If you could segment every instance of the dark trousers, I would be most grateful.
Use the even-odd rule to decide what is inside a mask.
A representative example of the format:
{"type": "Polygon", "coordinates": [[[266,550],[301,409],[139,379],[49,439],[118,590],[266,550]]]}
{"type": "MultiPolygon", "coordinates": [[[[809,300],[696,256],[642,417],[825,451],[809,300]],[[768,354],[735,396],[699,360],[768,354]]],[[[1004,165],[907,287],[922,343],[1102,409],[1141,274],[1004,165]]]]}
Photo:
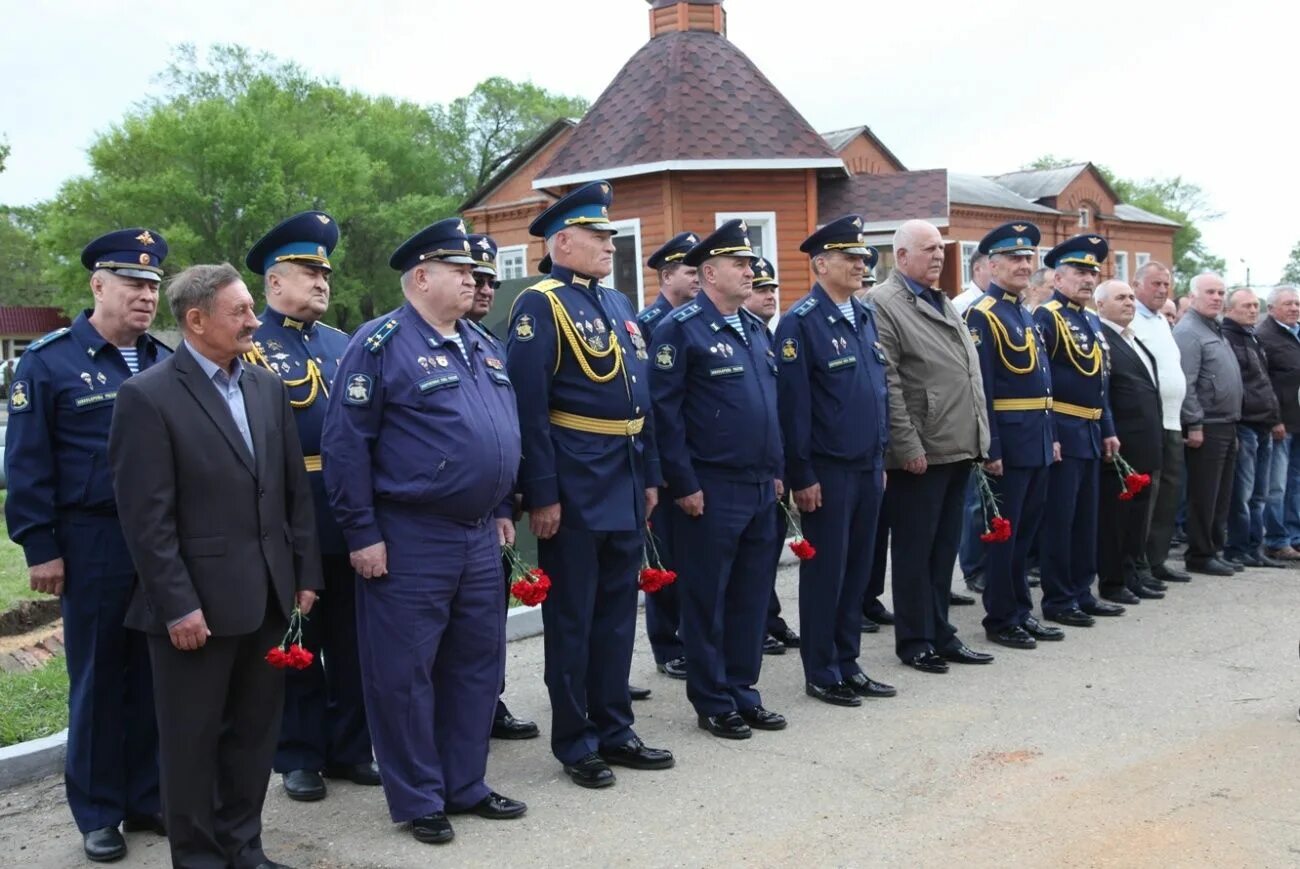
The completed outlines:
{"type": "Polygon", "coordinates": [[[373,759],[366,718],[357,641],[355,573],[346,554],[321,555],[325,587],[303,628],[303,643],[316,654],[313,664],[303,671],[286,670],[285,706],[273,769],[281,773],[297,770],[320,770],[327,766],[367,764],[373,759]]]}
{"type": "Polygon", "coordinates": [[[504,606],[501,595],[501,562],[496,528],[490,520],[474,527],[427,515],[413,521],[412,516],[377,512],[379,526],[388,549],[388,574],[375,580],[356,579],[358,638],[368,721],[391,819],[399,823],[446,809],[469,808],[490,793],[484,781],[492,717],[504,670],[504,606]]]}
{"type": "MultiPolygon", "coordinates": [[[[1097,520],[1100,459],[1065,456],[1051,467],[1048,476],[1047,503],[1053,506],[1050,521],[1042,523],[1036,538],[1041,544],[1042,612],[1047,617],[1095,603],[1090,589],[1097,570],[1097,520]]],[[[1105,471],[1113,475],[1114,469],[1108,464],[1105,471]]]]}
{"type": "MultiPolygon", "coordinates": [[[[511,566],[507,557],[503,552],[501,558],[501,563],[504,593],[504,599],[507,615],[509,611],[511,598],[511,566]]],[[[505,670],[503,666],[500,690],[494,712],[494,721],[503,718],[511,713],[504,701],[504,694],[506,686],[505,670]]]]}
{"type": "Polygon", "coordinates": [[[64,553],[65,587],[61,600],[65,661],[69,677],[69,718],[65,774],[67,803],[81,833],[117,825],[128,816],[151,815],[160,811],[157,725],[148,648],[144,634],[122,626],[135,581],[135,570],[116,517],[79,515],[62,517],[58,532],[64,553]]]}
{"type": "MultiPolygon", "coordinates": [[[[645,595],[645,617],[647,634],[656,663],[662,664],[684,656],[684,647],[680,637],[681,615],[680,591],[678,583],[673,583],[652,594],[645,595]]],[[[655,536],[659,552],[665,568],[679,571],[673,553],[671,511],[674,507],[673,500],[666,489],[659,489],[659,501],[650,518],[651,531],[655,536]]]]}
{"type": "Polygon", "coordinates": [[[901,469],[888,471],[887,496],[891,524],[906,533],[894,533],[892,543],[892,584],[895,620],[894,631],[897,656],[905,661],[927,651],[941,651],[957,645],[956,630],[948,620],[953,568],[962,536],[968,480],[971,475],[971,463],[963,461],[929,466],[924,474],[913,474],[901,469]]]}
{"type": "Polygon", "coordinates": [[[800,649],[806,682],[829,687],[861,672],[859,661],[863,601],[871,574],[875,536],[883,490],[882,469],[876,468],[859,470],[813,458],[813,469],[821,485],[822,507],[801,517],[804,534],[817,551],[814,558],[800,563],[799,595],[801,635],[800,649]]]}
{"type": "Polygon", "coordinates": [[[600,748],[622,745],[635,736],[628,682],[635,634],[639,569],[643,542],[640,531],[598,532],[562,526],[551,539],[539,541],[539,564],[554,582],[543,604],[545,675],[552,711],[552,752],[563,764],[572,764],[600,748]]]}
{"type": "Polygon", "coordinates": [[[985,530],[984,516],[979,494],[972,474],[964,500],[964,518],[959,553],[959,557],[963,578],[968,581],[983,575],[987,564],[987,545],[978,538],[985,530]]]}
{"type": "Polygon", "coordinates": [[[879,597],[883,594],[887,569],[891,522],[891,494],[888,486],[886,486],[881,503],[874,540],[870,575],[864,596],[862,609],[864,618],[869,619],[880,614],[885,608],[879,597]]]}
{"type": "Polygon", "coordinates": [[[1032,601],[1026,575],[1026,559],[1039,525],[1047,496],[1049,467],[1009,467],[1005,466],[1002,476],[989,476],[990,483],[1002,514],[1011,523],[1011,538],[1007,541],[987,544],[986,587],[982,597],[986,614],[983,623],[986,630],[996,631],[1024,624],[1032,610],[1032,601]]]}
{"type": "Polygon", "coordinates": [[[1226,525],[1231,502],[1237,445],[1236,425],[1231,423],[1212,423],[1203,425],[1204,440],[1200,447],[1186,449],[1185,458],[1187,469],[1188,547],[1185,557],[1190,561],[1203,560],[1216,557],[1223,548],[1226,540],[1226,525]]]}
{"type": "MultiPolygon", "coordinates": [[[[774,585],[769,600],[766,621],[766,632],[773,635],[785,632],[789,627],[781,615],[781,605],[774,585]]],[[[778,545],[774,547],[772,572],[774,577],[778,568],[788,530],[788,523],[784,512],[778,506],[777,513],[777,533],[778,545]]],[[[789,502],[788,492],[784,497],[788,506],[789,502]]]]}
{"type": "Polygon", "coordinates": [[[1143,490],[1133,500],[1121,501],[1118,497],[1122,490],[1120,479],[1112,465],[1104,465],[1100,475],[1097,548],[1099,592],[1103,595],[1112,595],[1126,588],[1136,592],[1138,563],[1142,560],[1149,530],[1151,511],[1151,488],[1143,490]]]}
{"type": "Polygon", "coordinates": [[[1149,531],[1144,548],[1144,565],[1152,567],[1164,564],[1168,556],[1174,532],[1185,468],[1184,457],[1185,448],[1182,432],[1165,429],[1163,434],[1162,455],[1162,466],[1158,474],[1153,474],[1153,481],[1148,501],[1150,505],[1149,531]]]}
{"type": "Polygon", "coordinates": [[[262,626],[248,635],[209,637],[203,647],[193,651],[176,650],[168,635],[149,635],[148,644],[152,663],[160,741],[162,801],[173,866],[188,869],[249,869],[267,861],[261,843],[261,814],[267,790],[283,706],[284,673],[265,663],[266,652],[281,641],[287,626],[277,604],[268,599],[262,626]]]}
{"type": "Polygon", "coordinates": [[[783,544],[778,529],[774,482],[738,483],[703,477],[700,482],[704,498],[704,513],[692,518],[674,506],[672,521],[677,563],[680,567],[683,639],[687,650],[687,695],[698,714],[712,716],[762,705],[759,693],[754,687],[760,674],[767,608],[772,594],[777,559],[772,554],[783,544]]]}

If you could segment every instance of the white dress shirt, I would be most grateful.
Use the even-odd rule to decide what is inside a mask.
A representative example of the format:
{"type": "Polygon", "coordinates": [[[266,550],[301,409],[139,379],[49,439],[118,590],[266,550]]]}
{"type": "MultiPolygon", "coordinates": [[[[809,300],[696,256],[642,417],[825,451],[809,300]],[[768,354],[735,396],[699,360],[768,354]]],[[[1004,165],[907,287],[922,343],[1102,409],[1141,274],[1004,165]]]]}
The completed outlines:
{"type": "Polygon", "coordinates": [[[1181,353],[1166,319],[1160,313],[1150,311],[1139,300],[1136,304],[1136,313],[1130,327],[1136,336],[1156,360],[1157,371],[1166,375],[1158,377],[1162,406],[1163,426],[1165,430],[1181,432],[1181,409],[1187,390],[1186,378],[1172,373],[1182,371],[1181,353]]]}

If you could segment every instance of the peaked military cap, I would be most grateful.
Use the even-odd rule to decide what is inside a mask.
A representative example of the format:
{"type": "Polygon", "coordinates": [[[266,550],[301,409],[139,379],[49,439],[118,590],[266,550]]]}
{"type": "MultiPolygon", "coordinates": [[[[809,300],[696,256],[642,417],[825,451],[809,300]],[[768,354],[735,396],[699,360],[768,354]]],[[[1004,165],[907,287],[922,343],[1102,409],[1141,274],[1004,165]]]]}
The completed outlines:
{"type": "Polygon", "coordinates": [[[660,269],[672,264],[681,263],[687,254],[700,240],[697,234],[689,232],[682,232],[669,239],[666,243],[650,255],[647,261],[647,266],[652,269],[660,269]]]}
{"type": "Polygon", "coordinates": [[[999,254],[1017,256],[1027,256],[1034,253],[1041,238],[1039,227],[1029,222],[1014,222],[1001,225],[987,233],[979,243],[978,252],[988,255],[999,254]]]}
{"type": "Polygon", "coordinates": [[[612,186],[605,180],[590,183],[570,192],[549,207],[530,224],[529,231],[531,235],[549,238],[560,230],[575,226],[583,226],[596,231],[616,233],[616,229],[609,221],[609,207],[612,201],[612,186]]]}
{"type": "Polygon", "coordinates": [[[321,211],[306,211],[288,218],[266,233],[249,251],[245,260],[247,267],[256,274],[263,274],[279,262],[292,261],[331,270],[331,265],[328,258],[339,242],[339,228],[330,215],[321,211]]]}
{"type": "Polygon", "coordinates": [[[764,258],[760,257],[751,264],[751,268],[754,274],[752,287],[775,286],[780,286],[776,276],[774,268],[770,262],[764,258]]]}
{"type": "Polygon", "coordinates": [[[1085,234],[1070,238],[1054,247],[1044,256],[1044,264],[1050,268],[1055,268],[1059,265],[1070,265],[1094,271],[1099,271],[1108,254],[1108,245],[1103,237],[1085,234]]]}
{"type": "Polygon", "coordinates": [[[400,272],[405,272],[423,262],[434,259],[449,263],[474,265],[476,261],[472,255],[471,245],[463,219],[448,218],[427,226],[405,241],[391,256],[389,262],[390,267],[400,272]]]}
{"type": "Polygon", "coordinates": [[[851,255],[867,257],[871,249],[866,245],[863,230],[863,223],[860,215],[850,214],[836,219],[823,226],[807,238],[800,246],[800,250],[813,257],[832,251],[838,251],[851,255]]]}
{"type": "Polygon", "coordinates": [[[92,272],[99,269],[108,269],[124,276],[156,281],[160,281],[162,274],[162,263],[168,252],[168,245],[160,234],[145,228],[138,227],[110,232],[91,241],[82,251],[81,259],[83,266],[92,272]]]}
{"type": "Polygon", "coordinates": [[[862,287],[868,287],[873,286],[878,282],[873,272],[870,267],[864,272],[862,280],[862,287]]]}
{"type": "Polygon", "coordinates": [[[473,272],[478,273],[483,273],[497,277],[496,261],[498,247],[493,237],[483,234],[470,234],[468,238],[472,249],[472,256],[476,260],[473,272]]]}
{"type": "Polygon", "coordinates": [[[689,266],[698,266],[712,257],[723,256],[755,259],[759,257],[753,252],[748,233],[748,226],[743,219],[733,219],[724,223],[711,234],[692,247],[686,254],[682,261],[689,266]]]}

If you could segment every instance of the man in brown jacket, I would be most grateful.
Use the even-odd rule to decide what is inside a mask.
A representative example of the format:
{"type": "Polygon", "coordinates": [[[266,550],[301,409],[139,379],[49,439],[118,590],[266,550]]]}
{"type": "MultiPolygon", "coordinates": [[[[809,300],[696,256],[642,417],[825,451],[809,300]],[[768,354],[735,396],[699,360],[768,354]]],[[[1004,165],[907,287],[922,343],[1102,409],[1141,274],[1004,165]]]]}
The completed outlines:
{"type": "Polygon", "coordinates": [[[923,672],[946,673],[949,662],[971,664],[991,663],[993,656],[968,649],[947,619],[951,579],[960,538],[965,492],[973,463],[986,454],[990,443],[987,413],[978,359],[970,338],[952,303],[934,286],[943,266],[944,242],[937,228],[923,220],[911,220],[901,226],[893,238],[896,270],[872,292],[889,381],[890,445],[885,458],[892,524],[910,532],[892,536],[892,565],[896,653],[903,662],[923,672]]]}

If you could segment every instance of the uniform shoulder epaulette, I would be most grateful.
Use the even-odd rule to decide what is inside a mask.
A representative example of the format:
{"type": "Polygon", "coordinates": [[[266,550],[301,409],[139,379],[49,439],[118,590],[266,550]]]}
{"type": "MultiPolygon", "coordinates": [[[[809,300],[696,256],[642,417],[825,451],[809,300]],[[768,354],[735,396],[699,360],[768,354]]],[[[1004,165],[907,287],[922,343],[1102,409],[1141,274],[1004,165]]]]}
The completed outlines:
{"type": "Polygon", "coordinates": [[[35,340],[26,347],[24,352],[36,351],[71,333],[70,332],[70,327],[61,327],[35,340]]]}
{"type": "Polygon", "coordinates": [[[400,325],[396,319],[390,318],[377,328],[365,339],[364,344],[368,351],[376,354],[398,329],[400,325]]]}
{"type": "Polygon", "coordinates": [[[499,340],[485,327],[475,321],[465,318],[464,321],[471,329],[475,331],[481,336],[494,344],[499,340]]]}
{"type": "Polygon", "coordinates": [[[557,280],[553,278],[547,278],[525,289],[546,293],[565,285],[562,281],[557,280]]]}
{"type": "Polygon", "coordinates": [[[318,321],[316,324],[317,328],[323,328],[333,332],[335,332],[348,337],[348,333],[343,330],[326,323],[318,321]]]}
{"type": "Polygon", "coordinates": [[[794,312],[798,317],[804,317],[814,309],[818,305],[818,300],[814,297],[809,297],[795,307],[794,312]]]}
{"type": "Polygon", "coordinates": [[[973,305],[976,310],[987,313],[996,303],[998,299],[987,295],[973,305]]]}
{"type": "Polygon", "coordinates": [[[175,348],[164,342],[155,335],[151,333],[146,333],[149,339],[155,344],[166,349],[170,352],[174,352],[175,348]]]}
{"type": "Polygon", "coordinates": [[[692,302],[673,312],[672,317],[678,322],[684,322],[700,313],[702,309],[698,303],[692,302]]]}
{"type": "Polygon", "coordinates": [[[657,306],[652,306],[644,310],[637,315],[638,321],[644,324],[648,324],[659,317],[663,313],[663,309],[657,306]]]}
{"type": "Polygon", "coordinates": [[[739,311],[743,318],[746,318],[761,326],[766,327],[766,322],[760,317],[742,306],[739,311]]]}
{"type": "Polygon", "coordinates": [[[1062,306],[1060,301],[1055,299],[1049,301],[1042,306],[1049,311],[1058,311],[1062,306]]]}

